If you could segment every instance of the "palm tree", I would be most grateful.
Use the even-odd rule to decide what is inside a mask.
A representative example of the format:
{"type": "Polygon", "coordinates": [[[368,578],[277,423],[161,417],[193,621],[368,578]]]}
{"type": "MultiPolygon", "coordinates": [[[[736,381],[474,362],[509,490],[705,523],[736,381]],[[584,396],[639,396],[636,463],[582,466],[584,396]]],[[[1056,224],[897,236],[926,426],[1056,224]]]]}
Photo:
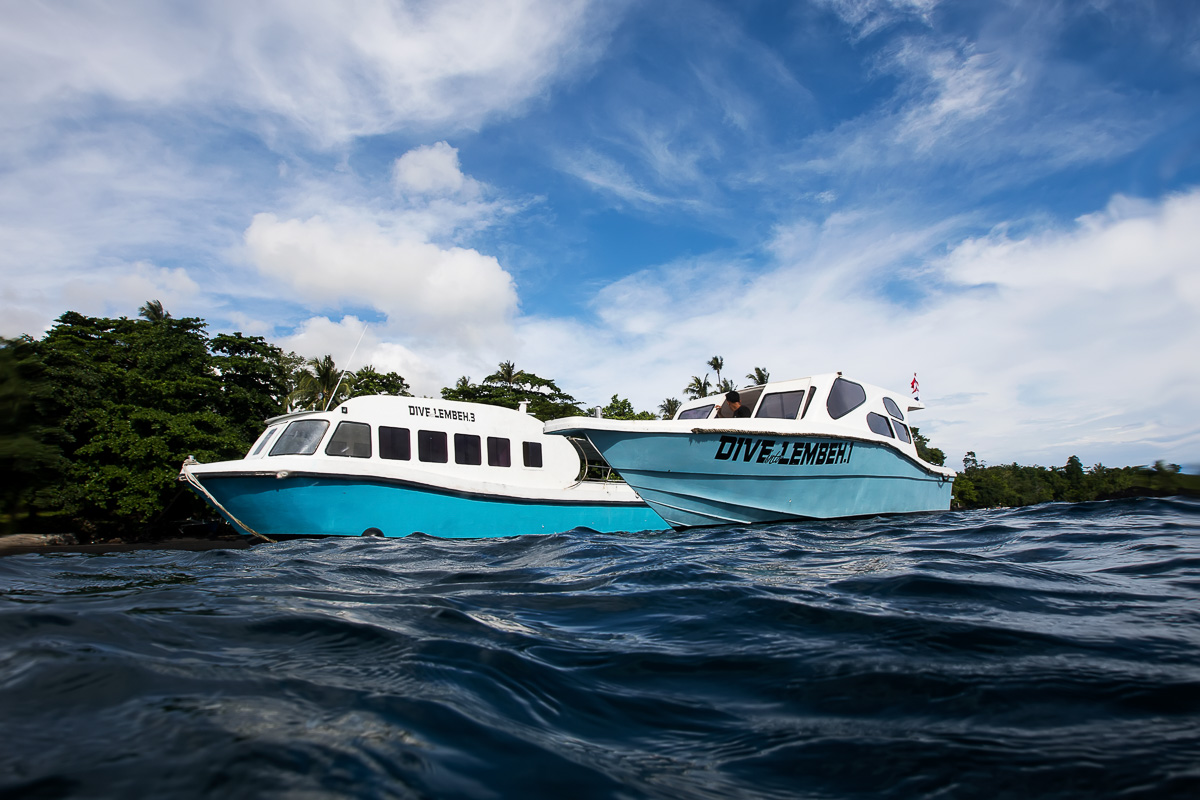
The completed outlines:
{"type": "Polygon", "coordinates": [[[514,387],[520,380],[525,373],[516,369],[513,361],[504,361],[499,364],[497,372],[484,379],[486,383],[499,383],[510,389],[514,387]]]}
{"type": "Polygon", "coordinates": [[[721,370],[723,369],[724,363],[723,358],[719,356],[713,356],[707,363],[708,366],[716,372],[716,382],[718,386],[721,385],[721,370]]]}
{"type": "MultiPolygon", "coordinates": [[[[289,397],[289,404],[293,409],[323,410],[333,406],[338,401],[349,395],[349,387],[333,361],[332,356],[327,354],[323,357],[309,359],[300,373],[296,384],[297,388],[289,397]]],[[[346,377],[353,381],[353,373],[346,372],[346,377]]]]}
{"type": "Polygon", "coordinates": [[[466,390],[471,388],[471,383],[468,376],[461,376],[455,384],[455,390],[461,391],[466,390]]]}
{"type": "Polygon", "coordinates": [[[763,385],[769,382],[769,373],[765,368],[759,367],[754,367],[752,372],[747,374],[746,378],[751,381],[752,385],[763,385]]]}
{"type": "Polygon", "coordinates": [[[696,399],[708,396],[711,386],[707,374],[702,378],[695,376],[692,377],[691,381],[684,390],[690,399],[696,399]]]}
{"type": "Polygon", "coordinates": [[[672,419],[678,411],[682,403],[677,398],[667,398],[659,405],[659,410],[663,419],[672,419]]]}
{"type": "Polygon", "coordinates": [[[717,392],[723,394],[733,391],[737,388],[732,379],[726,378],[717,385],[717,392]]]}
{"type": "Polygon", "coordinates": [[[146,302],[139,310],[139,316],[151,322],[158,322],[170,318],[171,315],[163,308],[161,301],[154,299],[146,302]]]}

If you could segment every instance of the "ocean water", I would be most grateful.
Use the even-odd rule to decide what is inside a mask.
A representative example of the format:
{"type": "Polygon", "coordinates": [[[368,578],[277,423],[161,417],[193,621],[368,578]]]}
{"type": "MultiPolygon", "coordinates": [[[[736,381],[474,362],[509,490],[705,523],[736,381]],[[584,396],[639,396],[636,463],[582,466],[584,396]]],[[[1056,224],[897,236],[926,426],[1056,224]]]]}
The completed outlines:
{"type": "Polygon", "coordinates": [[[899,518],[607,535],[581,530],[551,536],[480,540],[308,540],[234,551],[35,555],[0,557],[0,797],[691,798],[1200,798],[1200,501],[1140,499],[899,518]]]}

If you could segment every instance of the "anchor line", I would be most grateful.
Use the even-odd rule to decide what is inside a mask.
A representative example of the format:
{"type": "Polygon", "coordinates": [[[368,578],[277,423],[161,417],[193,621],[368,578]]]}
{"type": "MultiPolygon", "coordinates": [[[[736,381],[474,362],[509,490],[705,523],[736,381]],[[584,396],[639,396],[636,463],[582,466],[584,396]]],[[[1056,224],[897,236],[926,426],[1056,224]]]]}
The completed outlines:
{"type": "Polygon", "coordinates": [[[189,470],[189,462],[185,461],[182,466],[179,478],[185,481],[203,495],[208,501],[231,521],[249,533],[269,543],[278,543],[273,539],[258,532],[243,522],[226,509],[202,484],[189,470]]]}

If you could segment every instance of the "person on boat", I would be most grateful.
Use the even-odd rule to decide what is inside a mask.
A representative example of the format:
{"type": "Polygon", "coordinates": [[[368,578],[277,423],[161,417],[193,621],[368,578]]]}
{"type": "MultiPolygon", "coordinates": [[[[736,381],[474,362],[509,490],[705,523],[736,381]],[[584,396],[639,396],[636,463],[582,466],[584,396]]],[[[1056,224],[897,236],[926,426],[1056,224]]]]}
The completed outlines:
{"type": "Polygon", "coordinates": [[[730,391],[726,393],[721,415],[722,417],[749,418],[751,415],[751,409],[742,405],[740,401],[740,394],[736,391],[730,391]]]}

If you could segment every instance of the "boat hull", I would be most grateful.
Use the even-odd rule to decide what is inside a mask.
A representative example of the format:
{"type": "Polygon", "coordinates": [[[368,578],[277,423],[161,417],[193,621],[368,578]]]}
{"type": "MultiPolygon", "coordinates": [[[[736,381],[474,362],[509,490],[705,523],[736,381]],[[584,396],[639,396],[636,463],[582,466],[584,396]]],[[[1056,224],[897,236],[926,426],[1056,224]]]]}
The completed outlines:
{"type": "Polygon", "coordinates": [[[870,441],[847,438],[708,432],[636,432],[613,430],[587,430],[587,435],[604,457],[662,518],[675,528],[732,524],[748,524],[801,519],[825,519],[948,510],[954,478],[929,470],[887,446],[870,441]]]}
{"type": "Polygon", "coordinates": [[[663,520],[645,503],[518,499],[432,489],[428,487],[356,477],[293,474],[282,480],[273,475],[198,474],[206,491],[219,503],[222,515],[236,526],[269,536],[292,535],[359,535],[369,531],[388,537],[401,537],[417,532],[448,538],[476,538],[555,533],[583,527],[603,532],[663,530],[663,520]]]}

